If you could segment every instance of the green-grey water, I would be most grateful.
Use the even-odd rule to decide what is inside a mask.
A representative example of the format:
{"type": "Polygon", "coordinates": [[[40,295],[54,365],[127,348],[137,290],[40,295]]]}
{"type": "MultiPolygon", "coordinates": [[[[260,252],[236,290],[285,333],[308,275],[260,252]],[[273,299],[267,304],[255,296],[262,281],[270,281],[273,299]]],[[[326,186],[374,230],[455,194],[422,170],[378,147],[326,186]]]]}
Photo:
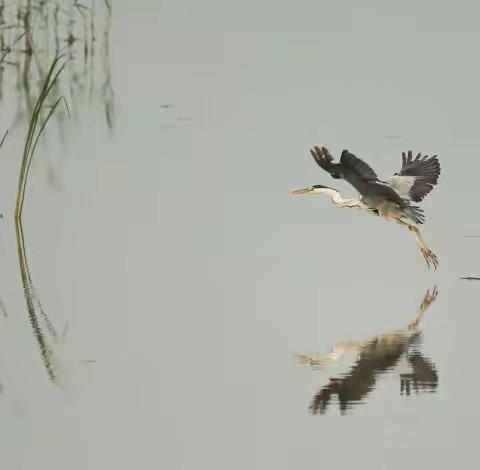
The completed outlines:
{"type": "MultiPolygon", "coordinates": [[[[477,371],[478,283],[459,278],[480,275],[480,246],[473,236],[480,234],[476,197],[479,81],[477,7],[472,1],[458,4],[359,2],[187,1],[140,2],[113,2],[109,30],[105,2],[94,2],[99,53],[85,70],[83,54],[73,59],[57,91],[68,99],[71,118],[64,108],[50,123],[34,158],[26,195],[23,230],[35,311],[49,345],[55,379],[52,383],[32,327],[21,276],[14,212],[21,158],[29,113],[26,90],[15,70],[4,67],[0,131],[11,129],[0,152],[0,358],[0,460],[7,469],[134,469],[347,468],[476,468],[477,371]],[[410,233],[395,224],[348,209],[339,209],[323,197],[294,198],[290,190],[318,183],[337,187],[350,198],[355,190],[319,169],[308,152],[314,144],[326,144],[337,158],[344,147],[366,160],[384,180],[400,169],[402,150],[438,154],[442,168],[439,184],[423,203],[427,220],[422,230],[440,262],[438,271],[428,270],[410,233]],[[430,302],[417,332],[408,330],[426,295],[436,287],[439,295],[430,302]],[[106,30],[109,48],[103,48],[106,30]]],[[[43,74],[33,60],[29,89],[34,98],[43,74]]],[[[37,63],[55,53],[53,45],[37,63]]]]}

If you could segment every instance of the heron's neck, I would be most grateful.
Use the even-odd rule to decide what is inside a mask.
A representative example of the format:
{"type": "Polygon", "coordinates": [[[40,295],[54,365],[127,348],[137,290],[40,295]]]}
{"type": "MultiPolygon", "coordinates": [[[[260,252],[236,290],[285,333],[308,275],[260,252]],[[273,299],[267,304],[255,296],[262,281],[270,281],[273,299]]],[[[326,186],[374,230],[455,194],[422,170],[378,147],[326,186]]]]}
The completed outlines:
{"type": "Polygon", "coordinates": [[[332,198],[333,202],[337,204],[343,202],[344,200],[341,195],[337,192],[335,192],[332,194],[332,198]]]}

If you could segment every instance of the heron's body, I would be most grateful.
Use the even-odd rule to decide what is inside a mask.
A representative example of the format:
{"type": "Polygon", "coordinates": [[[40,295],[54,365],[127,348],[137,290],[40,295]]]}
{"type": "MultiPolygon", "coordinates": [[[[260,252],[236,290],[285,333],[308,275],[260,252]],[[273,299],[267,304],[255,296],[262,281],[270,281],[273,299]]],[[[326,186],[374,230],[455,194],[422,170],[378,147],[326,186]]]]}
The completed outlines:
{"type": "Polygon", "coordinates": [[[383,198],[378,196],[369,196],[363,197],[360,200],[370,207],[374,208],[378,211],[380,216],[402,217],[404,215],[402,210],[402,206],[397,203],[383,198]]]}
{"type": "Polygon", "coordinates": [[[333,157],[325,147],[315,147],[311,152],[318,165],[336,179],[343,179],[351,184],[360,194],[360,199],[343,199],[337,190],[320,185],[295,191],[294,194],[327,194],[338,207],[356,207],[368,210],[371,213],[396,222],[408,228],[414,235],[427,264],[437,266],[437,258],[424,242],[416,225],[424,223],[423,210],[416,203],[420,202],[433,188],[437,183],[440,172],[440,166],[436,156],[430,157],[418,154],[414,160],[411,151],[407,154],[402,153],[402,167],[399,173],[392,176],[388,182],[380,180],[375,172],[369,165],[346,150],[343,151],[339,163],[333,163],[333,157]]]}

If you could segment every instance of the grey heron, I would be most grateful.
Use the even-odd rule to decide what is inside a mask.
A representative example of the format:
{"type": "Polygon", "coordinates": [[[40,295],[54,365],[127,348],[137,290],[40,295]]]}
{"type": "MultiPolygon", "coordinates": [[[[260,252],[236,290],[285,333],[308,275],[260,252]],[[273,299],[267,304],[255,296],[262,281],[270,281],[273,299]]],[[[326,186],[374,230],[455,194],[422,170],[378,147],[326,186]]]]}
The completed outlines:
{"type": "Polygon", "coordinates": [[[423,200],[430,192],[437,183],[440,172],[440,166],[437,155],[430,157],[419,154],[414,158],[411,151],[402,154],[402,166],[399,172],[394,174],[388,182],[380,180],[374,170],[366,163],[347,150],[343,150],[339,163],[333,163],[333,157],[327,148],[315,146],[310,152],[318,165],[336,179],[343,179],[350,183],[360,194],[360,199],[344,199],[338,190],[321,185],[317,185],[293,191],[293,195],[314,194],[324,195],[331,198],[333,203],[339,207],[360,208],[373,215],[377,215],[406,227],[414,236],[422,254],[428,266],[432,265],[436,270],[438,263],[437,257],[427,245],[423,239],[418,227],[425,219],[422,208],[414,204],[423,200]]]}
{"type": "Polygon", "coordinates": [[[395,371],[400,377],[400,394],[410,395],[411,388],[417,392],[422,391],[435,391],[438,384],[438,375],[434,363],[423,356],[419,351],[421,336],[421,322],[430,305],[436,300],[438,293],[436,286],[432,291],[427,291],[415,317],[405,328],[382,334],[363,341],[336,344],[328,354],[320,355],[298,354],[297,359],[302,363],[307,364],[315,368],[320,368],[338,360],[347,352],[352,352],[356,354],[356,362],[349,372],[340,377],[330,378],[329,383],[316,393],[309,408],[313,413],[325,413],[332,396],[337,395],[341,412],[344,413],[354,405],[364,402],[366,397],[375,387],[377,378],[384,374],[395,371]]]}

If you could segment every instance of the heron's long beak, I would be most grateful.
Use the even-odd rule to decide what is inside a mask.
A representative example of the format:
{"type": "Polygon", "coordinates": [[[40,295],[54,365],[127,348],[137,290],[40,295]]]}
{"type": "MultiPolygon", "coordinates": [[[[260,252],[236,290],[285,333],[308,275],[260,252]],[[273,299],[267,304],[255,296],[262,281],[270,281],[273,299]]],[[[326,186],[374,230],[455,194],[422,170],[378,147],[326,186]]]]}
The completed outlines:
{"type": "Polygon", "coordinates": [[[314,189],[311,187],[306,187],[308,188],[299,189],[292,191],[292,194],[295,195],[312,194],[314,194],[314,189]]]}

